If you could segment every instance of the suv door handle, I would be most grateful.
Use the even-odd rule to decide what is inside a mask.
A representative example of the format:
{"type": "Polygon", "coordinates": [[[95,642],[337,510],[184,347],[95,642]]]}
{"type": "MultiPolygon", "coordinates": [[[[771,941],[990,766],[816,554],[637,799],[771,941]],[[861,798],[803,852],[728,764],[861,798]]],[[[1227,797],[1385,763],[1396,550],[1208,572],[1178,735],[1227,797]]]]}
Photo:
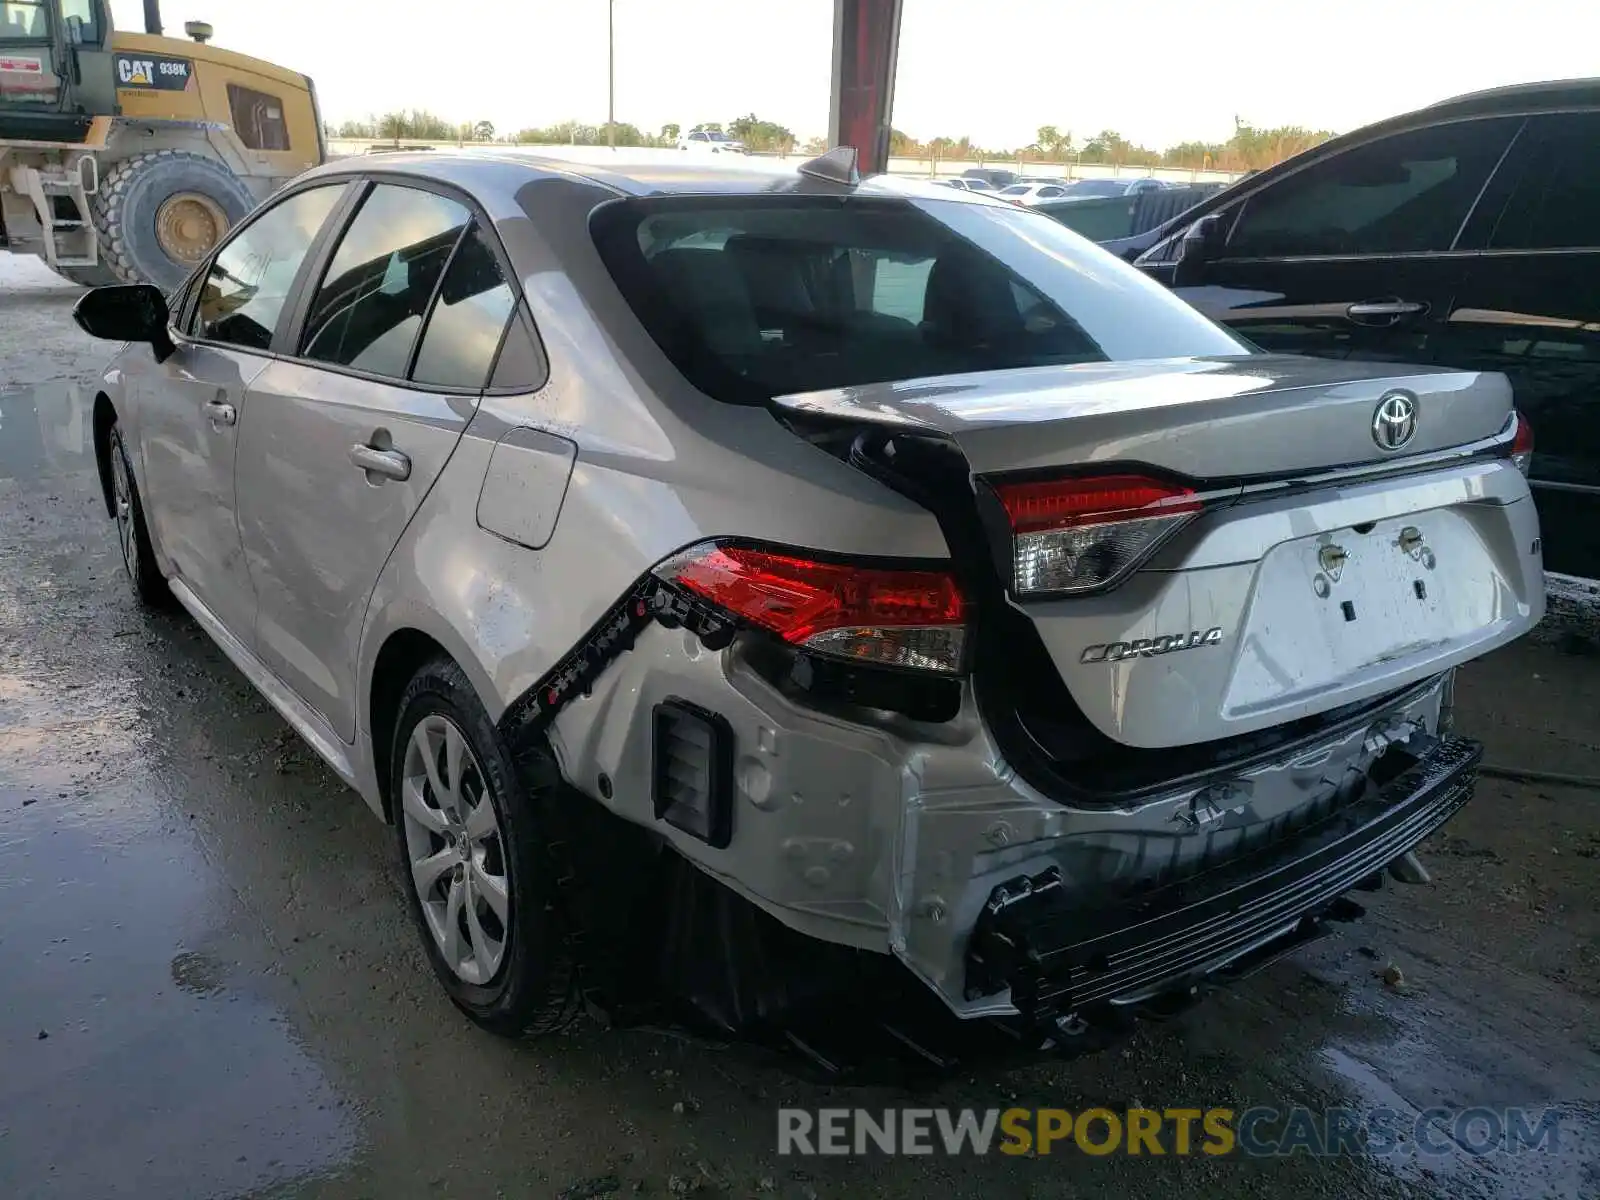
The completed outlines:
{"type": "Polygon", "coordinates": [[[233,405],[219,399],[214,399],[206,403],[203,407],[207,416],[214,424],[224,426],[232,426],[236,424],[237,418],[236,410],[233,405]]]}
{"type": "Polygon", "coordinates": [[[1428,310],[1428,304],[1393,298],[1351,303],[1346,310],[1346,314],[1350,319],[1359,323],[1387,324],[1392,323],[1402,317],[1422,313],[1428,310]]]}
{"type": "Polygon", "coordinates": [[[349,458],[353,464],[367,472],[399,481],[407,480],[411,472],[411,461],[407,455],[393,449],[382,449],[364,444],[355,444],[350,447],[349,458]]]}

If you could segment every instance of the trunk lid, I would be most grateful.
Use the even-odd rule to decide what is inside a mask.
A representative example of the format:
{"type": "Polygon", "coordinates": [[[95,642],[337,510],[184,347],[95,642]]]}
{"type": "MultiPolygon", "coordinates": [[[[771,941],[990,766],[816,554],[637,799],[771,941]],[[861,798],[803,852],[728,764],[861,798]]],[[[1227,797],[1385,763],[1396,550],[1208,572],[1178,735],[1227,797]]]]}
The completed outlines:
{"type": "Polygon", "coordinates": [[[1509,384],[1503,375],[1423,367],[1264,355],[1227,358],[1094,363],[874,384],[774,398],[773,405],[793,411],[940,432],[955,440],[976,474],[1116,462],[1145,464],[1199,480],[1294,474],[1440,450],[1492,436],[1505,427],[1512,403],[1509,384]],[[1393,389],[1410,393],[1416,407],[1415,432],[1400,449],[1379,449],[1373,435],[1377,402],[1393,389]]]}
{"type": "MultiPolygon", "coordinates": [[[[1020,472],[1023,480],[1071,475],[1173,474],[1185,478],[1208,503],[1115,583],[1079,594],[1025,594],[1020,573],[1006,582],[1006,604],[1026,618],[1077,708],[1100,733],[1128,747],[1161,748],[1212,742],[1294,721],[1398,689],[1483,653],[1529,629],[1544,610],[1537,523],[1524,479],[1506,459],[1442,459],[1407,470],[1362,472],[1509,434],[1511,395],[1505,376],[1417,367],[1258,356],[1031,369],[850,388],[780,398],[773,403],[790,411],[940,435],[953,441],[985,488],[1020,472]],[[1407,438],[1391,437],[1379,408],[1399,392],[1415,415],[1407,438]],[[1316,477],[1339,468],[1357,468],[1330,480],[1316,477]]],[[[1023,537],[987,521],[984,536],[1000,573],[1021,560],[1023,537]]],[[[1041,691],[1040,725],[1059,716],[1041,691]]]]}

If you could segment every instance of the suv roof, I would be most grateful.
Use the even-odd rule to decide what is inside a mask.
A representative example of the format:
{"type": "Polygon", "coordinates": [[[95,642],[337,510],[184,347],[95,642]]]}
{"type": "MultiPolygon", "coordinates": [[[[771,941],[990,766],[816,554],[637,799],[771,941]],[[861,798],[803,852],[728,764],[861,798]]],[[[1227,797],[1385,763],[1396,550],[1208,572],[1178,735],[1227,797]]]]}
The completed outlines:
{"type": "Polygon", "coordinates": [[[1193,221],[1196,210],[1212,211],[1230,202],[1233,196],[1245,188],[1253,190],[1301,167],[1307,160],[1388,134],[1435,122],[1464,117],[1504,115],[1564,108],[1600,108],[1600,77],[1543,81],[1504,86],[1468,93],[1377,121],[1340,135],[1264,169],[1248,174],[1191,209],[1182,212],[1140,237],[1153,246],[1172,235],[1180,222],[1193,221]]]}
{"type": "Polygon", "coordinates": [[[1600,102],[1600,78],[1554,80],[1502,86],[1465,94],[1438,102],[1418,111],[1426,112],[1458,106],[1473,112],[1515,111],[1527,105],[1564,104],[1574,103],[1586,106],[1600,102]]]}

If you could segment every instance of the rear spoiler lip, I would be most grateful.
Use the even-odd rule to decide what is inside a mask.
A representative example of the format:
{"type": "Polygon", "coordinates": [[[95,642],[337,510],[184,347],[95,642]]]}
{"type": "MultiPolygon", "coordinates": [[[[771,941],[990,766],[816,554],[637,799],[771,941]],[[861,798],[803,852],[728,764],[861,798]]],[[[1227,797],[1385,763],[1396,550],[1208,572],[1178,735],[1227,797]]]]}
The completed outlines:
{"type": "MultiPolygon", "coordinates": [[[[922,430],[954,436],[1017,424],[1013,421],[993,421],[957,416],[945,422],[906,408],[949,397],[958,401],[1002,375],[1033,376],[1065,370],[1062,386],[1073,389],[1086,387],[1086,377],[1072,374],[1076,368],[1148,370],[1152,385],[1169,375],[1231,374],[1237,369],[1265,369],[1308,361],[1332,370],[1332,361],[1273,353],[1230,356],[1178,356],[1173,358],[997,369],[918,377],[771,395],[763,403],[775,411],[881,426],[922,430]]],[[[1348,384],[1383,382],[1387,387],[1406,386],[1404,380],[1492,375],[1496,372],[1466,370],[1432,364],[1357,364],[1384,368],[1367,374],[1355,369],[1342,378],[1275,380],[1249,390],[1288,392],[1348,384]]],[[[1152,406],[1132,403],[1127,410],[1139,411],[1152,406]]],[[[1063,420],[1080,414],[1060,414],[1051,420],[1063,420]]]]}
{"type": "Polygon", "coordinates": [[[1313,473],[1266,476],[1248,476],[1229,481],[1206,481],[1213,486],[1239,485],[1241,500],[1325,487],[1334,484],[1354,483],[1419,473],[1482,458],[1507,457],[1515,440],[1518,417],[1514,410],[1500,431],[1486,438],[1421,454],[1323,469],[1313,473]]]}

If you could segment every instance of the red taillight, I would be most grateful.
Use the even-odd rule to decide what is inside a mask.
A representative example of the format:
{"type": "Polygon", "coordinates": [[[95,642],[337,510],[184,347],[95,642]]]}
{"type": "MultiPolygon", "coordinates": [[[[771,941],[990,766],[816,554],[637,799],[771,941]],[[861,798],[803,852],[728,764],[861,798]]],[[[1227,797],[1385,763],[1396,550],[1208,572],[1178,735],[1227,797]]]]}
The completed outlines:
{"type": "Polygon", "coordinates": [[[1517,411],[1514,415],[1516,426],[1510,455],[1515,465],[1525,476],[1529,474],[1534,446],[1534,435],[1531,425],[1525,415],[1517,411]]]}
{"type": "Polygon", "coordinates": [[[993,486],[1013,532],[1013,590],[1020,596],[1082,592],[1108,586],[1138,565],[1162,541],[1204,506],[1192,488],[1135,475],[1109,475],[1089,478],[997,483],[993,486]]]}
{"type": "Polygon", "coordinates": [[[696,547],[663,565],[658,573],[732,614],[779,635],[784,641],[838,657],[890,665],[954,672],[961,669],[966,603],[953,578],[947,572],[893,569],[817,561],[800,556],[733,546],[696,547]]]}
{"type": "Polygon", "coordinates": [[[1153,515],[1169,515],[1198,511],[1201,506],[1192,489],[1130,474],[1090,478],[998,484],[994,487],[1015,533],[1030,533],[1079,525],[1138,519],[1153,515]]]}

